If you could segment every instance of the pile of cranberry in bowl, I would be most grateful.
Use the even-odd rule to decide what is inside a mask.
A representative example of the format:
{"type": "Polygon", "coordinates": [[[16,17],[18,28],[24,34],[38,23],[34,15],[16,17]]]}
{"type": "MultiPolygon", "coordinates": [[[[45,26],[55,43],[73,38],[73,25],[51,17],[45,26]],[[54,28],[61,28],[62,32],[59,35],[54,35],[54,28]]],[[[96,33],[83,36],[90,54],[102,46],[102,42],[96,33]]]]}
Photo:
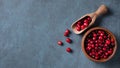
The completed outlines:
{"type": "Polygon", "coordinates": [[[117,48],[117,44],[115,36],[108,30],[105,28],[100,27],[97,27],[93,28],[86,32],[82,39],[82,49],[85,55],[90,59],[97,62],[103,62],[107,61],[113,57],[115,53],[117,48]]]}

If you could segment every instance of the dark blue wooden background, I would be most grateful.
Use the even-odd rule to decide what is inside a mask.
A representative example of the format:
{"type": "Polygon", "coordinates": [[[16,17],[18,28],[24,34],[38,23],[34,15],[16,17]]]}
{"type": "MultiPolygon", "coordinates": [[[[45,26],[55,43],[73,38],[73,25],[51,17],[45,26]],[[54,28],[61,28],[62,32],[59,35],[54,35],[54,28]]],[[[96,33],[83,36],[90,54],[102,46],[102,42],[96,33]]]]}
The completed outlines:
{"type": "Polygon", "coordinates": [[[119,68],[120,66],[120,1],[118,0],[0,0],[0,68],[119,68]],[[117,52],[113,58],[109,61],[105,63],[97,63],[93,62],[86,58],[82,51],[81,50],[81,44],[80,46],[82,35],[75,35],[73,32],[70,36],[70,37],[73,41],[73,43],[72,44],[64,43],[64,46],[58,46],[57,44],[57,40],[61,40],[65,43],[65,37],[62,35],[66,28],[72,29],[70,27],[72,23],[83,15],[87,13],[89,13],[95,11],[101,4],[105,4],[109,7],[109,12],[105,15],[100,17],[96,20],[95,25],[92,27],[99,26],[104,27],[110,30],[116,36],[118,43],[118,47],[117,52]],[[71,54],[70,54],[65,51],[66,47],[70,47],[75,51],[71,54]]]}

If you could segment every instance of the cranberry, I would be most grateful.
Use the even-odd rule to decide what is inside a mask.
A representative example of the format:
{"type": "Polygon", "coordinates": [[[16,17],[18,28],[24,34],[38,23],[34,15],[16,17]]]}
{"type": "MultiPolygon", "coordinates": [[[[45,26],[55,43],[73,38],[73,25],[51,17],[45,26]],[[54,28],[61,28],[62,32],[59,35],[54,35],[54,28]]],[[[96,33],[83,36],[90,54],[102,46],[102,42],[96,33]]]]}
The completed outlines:
{"type": "Polygon", "coordinates": [[[104,38],[101,36],[99,36],[99,39],[102,40],[104,38]]]}
{"type": "Polygon", "coordinates": [[[93,49],[95,47],[93,43],[91,46],[93,49]]]}
{"type": "Polygon", "coordinates": [[[66,42],[71,43],[73,41],[69,38],[66,38],[66,42]]]}
{"type": "Polygon", "coordinates": [[[96,37],[98,35],[94,33],[93,36],[96,37]]]}
{"type": "Polygon", "coordinates": [[[70,34],[70,30],[68,29],[66,29],[65,33],[66,33],[70,34]]]}
{"type": "Polygon", "coordinates": [[[88,23],[89,22],[86,18],[84,21],[84,23],[88,23]]]}
{"type": "Polygon", "coordinates": [[[83,24],[81,27],[82,31],[85,27],[83,24]]]}
{"type": "Polygon", "coordinates": [[[82,29],[80,27],[76,27],[76,30],[79,31],[82,29]]]}
{"type": "Polygon", "coordinates": [[[109,49],[108,54],[110,54],[111,56],[112,53],[111,49],[110,51],[109,49]]]}
{"type": "Polygon", "coordinates": [[[111,42],[114,43],[114,39],[112,37],[111,42]]]}
{"type": "Polygon", "coordinates": [[[100,57],[95,57],[96,60],[100,59],[98,58],[100,57]]]}
{"type": "Polygon", "coordinates": [[[65,32],[64,31],[64,36],[67,36],[65,37],[69,36],[70,32],[69,28],[68,30],[67,28],[65,32]]]}
{"type": "Polygon", "coordinates": [[[88,16],[87,20],[91,21],[91,18],[89,17],[88,16]]]}
{"type": "Polygon", "coordinates": [[[64,36],[68,37],[66,36],[69,36],[69,33],[66,33],[65,31],[64,36]]]}
{"type": "Polygon", "coordinates": [[[106,48],[104,46],[103,51],[106,51],[106,48]]]}
{"type": "Polygon", "coordinates": [[[109,55],[106,51],[105,55],[108,56],[109,55]]]}
{"type": "Polygon", "coordinates": [[[91,50],[91,47],[87,47],[87,50],[91,50]]]}
{"type": "Polygon", "coordinates": [[[84,25],[85,26],[87,27],[88,26],[88,22],[85,22],[84,25]]]}
{"type": "Polygon", "coordinates": [[[93,40],[96,40],[96,37],[93,37],[93,40]]]}
{"type": "Polygon", "coordinates": [[[106,44],[110,45],[110,40],[106,40],[106,44]]]}
{"type": "Polygon", "coordinates": [[[71,51],[72,53],[72,49],[69,47],[65,49],[67,50],[66,51],[70,53],[71,51]]]}
{"type": "Polygon", "coordinates": [[[104,36],[104,33],[100,33],[101,36],[104,36]]]}
{"type": "Polygon", "coordinates": [[[104,55],[104,59],[108,58],[106,57],[108,56],[104,55]]]}
{"type": "Polygon", "coordinates": [[[80,20],[78,23],[77,21],[77,25],[81,25],[81,24],[80,20]]]}
{"type": "Polygon", "coordinates": [[[57,41],[58,45],[63,45],[62,41],[58,41],[58,43],[57,41]]]}

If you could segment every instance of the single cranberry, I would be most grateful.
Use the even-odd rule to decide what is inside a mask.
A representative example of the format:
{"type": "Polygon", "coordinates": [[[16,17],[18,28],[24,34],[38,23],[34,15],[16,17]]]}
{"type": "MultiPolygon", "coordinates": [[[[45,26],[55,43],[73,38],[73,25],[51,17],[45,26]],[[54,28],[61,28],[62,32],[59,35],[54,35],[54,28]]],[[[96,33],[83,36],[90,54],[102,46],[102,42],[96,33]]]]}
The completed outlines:
{"type": "Polygon", "coordinates": [[[102,40],[104,38],[101,36],[99,36],[99,39],[102,40]]]}
{"type": "Polygon", "coordinates": [[[91,51],[92,55],[96,55],[95,54],[94,50],[92,53],[91,51]]]}
{"type": "Polygon", "coordinates": [[[103,45],[106,47],[108,47],[108,45],[106,44],[103,45]]]}
{"type": "Polygon", "coordinates": [[[84,21],[84,23],[88,23],[89,22],[86,18],[84,21]]]}
{"type": "Polygon", "coordinates": [[[91,18],[89,17],[88,16],[87,20],[91,21],[91,18]]]}
{"type": "Polygon", "coordinates": [[[98,35],[94,33],[93,36],[96,37],[98,35]]]}
{"type": "Polygon", "coordinates": [[[81,27],[82,31],[85,27],[83,24],[81,27]]]}
{"type": "Polygon", "coordinates": [[[114,43],[114,39],[112,37],[111,42],[114,43]]]}
{"type": "Polygon", "coordinates": [[[95,42],[91,41],[89,42],[92,44],[95,42]]]}
{"type": "Polygon", "coordinates": [[[72,53],[72,49],[69,47],[65,49],[67,50],[66,51],[70,53],[71,51],[72,53]]]}
{"type": "Polygon", "coordinates": [[[96,47],[98,47],[98,44],[95,44],[96,47]]]}
{"type": "Polygon", "coordinates": [[[104,36],[104,32],[103,32],[99,34],[102,36],[104,36]]]}
{"type": "Polygon", "coordinates": [[[114,53],[110,50],[108,52],[108,54],[112,55],[110,54],[114,53]]]}
{"type": "Polygon", "coordinates": [[[70,34],[70,30],[68,29],[66,29],[65,33],[66,33],[70,34]]]}
{"type": "Polygon", "coordinates": [[[106,44],[110,45],[110,40],[106,40],[106,44]]]}
{"type": "Polygon", "coordinates": [[[94,44],[92,44],[91,47],[94,48],[95,48],[94,44]]]}
{"type": "Polygon", "coordinates": [[[64,36],[66,36],[66,37],[70,35],[68,34],[70,33],[64,32],[64,36]]]}
{"type": "Polygon", "coordinates": [[[71,43],[73,41],[69,38],[66,38],[66,42],[71,43]]]}
{"type": "Polygon", "coordinates": [[[92,53],[89,53],[90,56],[92,56],[92,53]]]}
{"type": "Polygon", "coordinates": [[[96,60],[100,59],[98,58],[100,57],[95,57],[96,60]]]}
{"type": "Polygon", "coordinates": [[[76,27],[76,30],[79,31],[82,29],[80,27],[76,27]]]}
{"type": "Polygon", "coordinates": [[[108,37],[104,36],[104,40],[105,39],[108,37]]]}
{"type": "Polygon", "coordinates": [[[96,40],[96,37],[93,37],[93,40],[96,40]]]}
{"type": "Polygon", "coordinates": [[[105,55],[108,56],[109,55],[106,51],[105,55]]]}
{"type": "Polygon", "coordinates": [[[108,56],[104,55],[104,59],[108,58],[106,57],[108,56]]]}
{"type": "Polygon", "coordinates": [[[58,45],[63,45],[62,41],[58,41],[58,43],[57,41],[58,45]]]}
{"type": "Polygon", "coordinates": [[[77,25],[81,25],[81,24],[80,20],[78,23],[77,21],[77,25]]]}
{"type": "Polygon", "coordinates": [[[98,44],[98,40],[96,40],[95,43],[98,44]]]}
{"type": "Polygon", "coordinates": [[[91,50],[91,49],[90,45],[88,48],[87,46],[87,50],[91,50]]]}
{"type": "Polygon", "coordinates": [[[100,29],[98,32],[99,34],[103,32],[101,31],[100,29]]]}
{"type": "Polygon", "coordinates": [[[88,22],[85,22],[84,25],[85,26],[87,27],[88,26],[88,22]]]}
{"type": "Polygon", "coordinates": [[[97,53],[94,55],[98,57],[100,55],[97,53]]]}
{"type": "Polygon", "coordinates": [[[106,51],[106,48],[104,46],[103,51],[106,51]]]}

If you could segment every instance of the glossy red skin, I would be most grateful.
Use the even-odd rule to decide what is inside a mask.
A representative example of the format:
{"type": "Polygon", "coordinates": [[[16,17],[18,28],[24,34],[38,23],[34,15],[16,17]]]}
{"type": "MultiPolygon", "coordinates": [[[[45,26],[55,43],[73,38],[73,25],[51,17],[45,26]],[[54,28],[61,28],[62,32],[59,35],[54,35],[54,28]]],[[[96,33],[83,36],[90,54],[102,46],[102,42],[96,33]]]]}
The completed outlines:
{"type": "Polygon", "coordinates": [[[103,59],[107,59],[110,55],[112,55],[115,44],[114,40],[110,35],[105,32],[101,30],[96,31],[98,32],[94,32],[94,31],[90,33],[92,35],[90,36],[88,35],[85,41],[87,41],[87,43],[85,45],[86,52],[87,52],[89,56],[97,60],[103,59]]]}

